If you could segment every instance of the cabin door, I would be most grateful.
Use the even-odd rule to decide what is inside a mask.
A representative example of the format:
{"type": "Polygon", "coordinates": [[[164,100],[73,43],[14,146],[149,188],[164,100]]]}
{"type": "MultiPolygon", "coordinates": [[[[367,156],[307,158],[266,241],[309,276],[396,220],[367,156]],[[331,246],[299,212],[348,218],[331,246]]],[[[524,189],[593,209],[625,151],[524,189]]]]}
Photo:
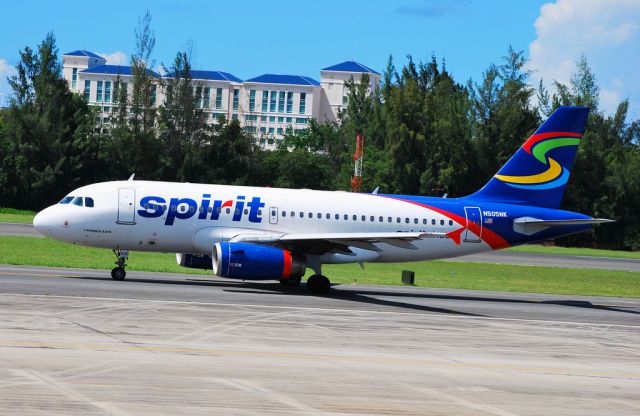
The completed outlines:
{"type": "Polygon", "coordinates": [[[118,188],[118,204],[117,223],[122,224],[135,224],[135,190],[130,188],[118,188]]]}
{"type": "Polygon", "coordinates": [[[465,231],[464,242],[477,243],[481,242],[482,232],[482,217],[481,212],[479,207],[464,207],[465,212],[467,224],[465,231]]]}

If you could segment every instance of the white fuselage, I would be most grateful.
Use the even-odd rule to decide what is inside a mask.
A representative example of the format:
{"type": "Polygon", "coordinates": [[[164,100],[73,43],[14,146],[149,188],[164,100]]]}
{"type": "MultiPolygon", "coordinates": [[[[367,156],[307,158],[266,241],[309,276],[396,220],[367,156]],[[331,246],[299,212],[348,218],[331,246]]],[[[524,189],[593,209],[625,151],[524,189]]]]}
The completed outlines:
{"type": "MultiPolygon", "coordinates": [[[[390,232],[428,232],[445,234],[467,226],[463,220],[454,220],[432,209],[379,195],[349,193],[338,191],[321,191],[142,181],[120,181],[94,184],[77,189],[68,195],[77,199],[64,204],[51,206],[40,213],[34,223],[39,230],[56,239],[87,246],[140,251],[210,254],[214,243],[228,240],[239,234],[288,234],[390,232]],[[93,207],[85,206],[86,197],[93,199],[93,207]],[[77,197],[84,199],[78,204],[77,197]]],[[[490,246],[466,228],[459,245],[446,235],[413,241],[409,247],[377,242],[378,250],[374,251],[355,246],[350,247],[356,255],[324,254],[317,260],[323,263],[373,262],[401,262],[451,257],[491,250],[490,246]]],[[[450,204],[460,204],[452,200],[450,204]]]]}

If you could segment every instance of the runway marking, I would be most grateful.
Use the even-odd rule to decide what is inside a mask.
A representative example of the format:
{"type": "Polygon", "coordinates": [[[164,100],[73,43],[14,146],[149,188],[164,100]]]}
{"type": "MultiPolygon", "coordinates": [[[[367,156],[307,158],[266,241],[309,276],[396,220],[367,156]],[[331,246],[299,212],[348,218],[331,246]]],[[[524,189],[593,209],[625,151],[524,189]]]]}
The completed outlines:
{"type": "Polygon", "coordinates": [[[53,389],[54,390],[72,400],[82,402],[101,410],[105,412],[109,415],[120,416],[129,416],[130,413],[121,410],[109,403],[100,403],[93,400],[64,384],[59,382],[51,377],[45,375],[40,372],[33,370],[15,370],[13,372],[21,375],[30,380],[53,389]]]}
{"type": "Polygon", "coordinates": [[[566,325],[585,326],[594,326],[608,328],[621,328],[638,329],[640,325],[632,325],[588,322],[580,322],[549,320],[542,320],[517,318],[471,316],[467,315],[463,316],[453,316],[444,314],[424,312],[424,313],[392,311],[384,311],[364,309],[351,309],[333,308],[290,306],[269,305],[234,303],[207,302],[185,301],[129,298],[105,297],[60,295],[27,294],[8,293],[0,293],[0,295],[16,297],[23,296],[68,299],[81,299],[111,301],[146,302],[151,303],[208,306],[243,307],[256,308],[297,310],[306,311],[320,311],[355,314],[360,313],[383,314],[410,316],[427,316],[438,319],[463,320],[468,319],[511,322],[534,323],[566,325]]]}
{"type": "Polygon", "coordinates": [[[474,402],[467,399],[446,393],[441,390],[436,390],[424,387],[416,387],[402,383],[398,383],[406,389],[409,388],[417,392],[429,394],[435,397],[446,399],[456,404],[478,411],[498,416],[519,416],[519,415],[490,405],[474,402]]]}
{"type": "Polygon", "coordinates": [[[73,278],[81,278],[84,276],[74,275],[54,274],[36,273],[14,272],[8,272],[0,271],[1,276],[2,275],[10,275],[25,276],[46,277],[52,277],[73,278]]]}
{"type": "Polygon", "coordinates": [[[621,371],[593,371],[577,369],[572,369],[537,367],[529,367],[510,364],[496,364],[474,363],[455,361],[442,361],[418,359],[393,358],[376,356],[367,357],[352,355],[313,354],[289,352],[256,351],[248,350],[244,351],[201,348],[123,344],[86,344],[11,340],[0,340],[0,348],[35,348],[58,349],[72,349],[98,351],[102,350],[113,351],[133,351],[218,356],[245,357],[280,358],[307,360],[384,363],[406,365],[442,366],[447,367],[510,370],[518,372],[560,375],[594,377],[631,378],[640,378],[640,373],[632,373],[621,371]]]}

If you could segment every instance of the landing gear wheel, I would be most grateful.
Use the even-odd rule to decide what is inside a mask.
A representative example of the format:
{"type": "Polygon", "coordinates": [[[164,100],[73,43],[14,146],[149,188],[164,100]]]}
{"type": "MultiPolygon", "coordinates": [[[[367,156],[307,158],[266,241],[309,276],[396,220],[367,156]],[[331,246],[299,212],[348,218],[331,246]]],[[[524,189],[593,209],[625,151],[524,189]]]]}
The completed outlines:
{"type": "Polygon", "coordinates": [[[298,287],[300,285],[301,281],[301,277],[299,276],[297,277],[291,277],[286,279],[284,278],[280,279],[280,282],[283,287],[288,288],[298,287]]]}
{"type": "Polygon", "coordinates": [[[327,293],[330,289],[330,283],[329,279],[325,276],[321,275],[312,275],[307,281],[307,288],[311,293],[319,295],[323,295],[327,293]]]}
{"type": "Polygon", "coordinates": [[[118,249],[120,248],[112,250],[117,258],[117,260],[115,263],[117,267],[112,269],[111,274],[112,279],[120,281],[125,279],[126,275],[125,266],[126,268],[126,260],[128,259],[128,255],[129,251],[124,249],[118,249]]]}
{"type": "Polygon", "coordinates": [[[112,279],[120,281],[125,279],[126,275],[126,270],[122,267],[116,267],[112,269],[111,274],[112,279]]]}

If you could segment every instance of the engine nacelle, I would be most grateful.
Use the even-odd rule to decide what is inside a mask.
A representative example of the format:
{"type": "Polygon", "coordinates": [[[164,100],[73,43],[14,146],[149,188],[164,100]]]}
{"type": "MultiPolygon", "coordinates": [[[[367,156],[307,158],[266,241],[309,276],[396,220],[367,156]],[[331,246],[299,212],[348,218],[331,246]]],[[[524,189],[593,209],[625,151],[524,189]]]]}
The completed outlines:
{"type": "Polygon", "coordinates": [[[290,251],[274,247],[249,243],[232,243],[224,242],[215,244],[213,249],[212,264],[214,274],[221,277],[257,280],[274,280],[295,278],[303,276],[306,270],[306,257],[293,254],[290,251]]]}
{"type": "Polygon", "coordinates": [[[213,269],[212,263],[212,259],[209,255],[194,254],[176,253],[176,260],[178,264],[183,267],[190,268],[209,270],[213,269]]]}

